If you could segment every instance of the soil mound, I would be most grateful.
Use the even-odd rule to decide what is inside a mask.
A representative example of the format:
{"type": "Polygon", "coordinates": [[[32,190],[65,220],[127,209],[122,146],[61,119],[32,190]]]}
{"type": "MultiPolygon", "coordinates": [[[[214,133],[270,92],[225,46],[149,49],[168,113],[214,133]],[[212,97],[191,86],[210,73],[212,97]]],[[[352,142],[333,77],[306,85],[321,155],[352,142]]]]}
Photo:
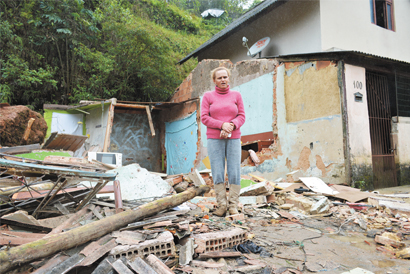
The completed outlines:
{"type": "Polygon", "coordinates": [[[38,113],[29,109],[28,107],[20,105],[16,106],[4,106],[0,107],[0,146],[15,146],[39,143],[43,143],[48,127],[43,117],[38,113]],[[34,118],[35,120],[32,124],[30,133],[26,142],[23,138],[24,134],[29,122],[30,118],[34,118]]]}

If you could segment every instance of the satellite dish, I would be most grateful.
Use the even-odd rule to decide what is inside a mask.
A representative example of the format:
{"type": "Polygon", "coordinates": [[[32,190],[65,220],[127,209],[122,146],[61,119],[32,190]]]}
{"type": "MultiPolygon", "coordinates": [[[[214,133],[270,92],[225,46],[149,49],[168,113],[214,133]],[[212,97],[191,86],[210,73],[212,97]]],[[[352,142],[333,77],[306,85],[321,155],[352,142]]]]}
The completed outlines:
{"type": "Polygon", "coordinates": [[[270,38],[269,37],[265,37],[259,40],[255,43],[252,46],[248,51],[247,55],[252,57],[252,58],[256,56],[259,52],[259,57],[261,57],[261,51],[269,44],[270,40],[270,38]]]}

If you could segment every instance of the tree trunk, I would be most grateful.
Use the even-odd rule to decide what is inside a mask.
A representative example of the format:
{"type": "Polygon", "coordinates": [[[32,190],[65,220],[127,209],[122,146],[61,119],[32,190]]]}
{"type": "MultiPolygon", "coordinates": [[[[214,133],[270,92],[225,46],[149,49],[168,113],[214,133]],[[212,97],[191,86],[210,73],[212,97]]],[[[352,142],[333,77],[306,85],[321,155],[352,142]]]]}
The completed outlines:
{"type": "Polygon", "coordinates": [[[202,186],[195,188],[190,188],[181,193],[163,198],[143,205],[133,210],[129,210],[110,216],[98,221],[61,233],[26,244],[0,252],[0,273],[4,273],[16,267],[54,254],[60,251],[69,249],[100,237],[125,226],[130,223],[137,221],[166,209],[172,208],[208,191],[209,191],[209,186],[202,186]]]}

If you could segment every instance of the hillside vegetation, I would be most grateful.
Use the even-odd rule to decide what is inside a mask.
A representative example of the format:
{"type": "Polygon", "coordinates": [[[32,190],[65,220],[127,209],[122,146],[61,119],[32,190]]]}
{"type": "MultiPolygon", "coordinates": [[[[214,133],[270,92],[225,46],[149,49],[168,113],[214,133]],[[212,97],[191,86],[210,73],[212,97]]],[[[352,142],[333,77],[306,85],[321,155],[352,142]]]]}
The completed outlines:
{"type": "Polygon", "coordinates": [[[175,89],[196,65],[197,61],[192,59],[182,65],[176,65],[177,61],[207,40],[245,10],[240,6],[247,1],[238,2],[225,0],[201,1],[174,0],[169,2],[153,0],[0,0],[0,67],[0,102],[26,105],[35,110],[42,109],[43,103],[70,104],[77,103],[81,100],[91,100],[95,98],[116,98],[129,101],[165,101],[172,95],[175,89]],[[206,6],[213,5],[228,11],[224,16],[215,20],[204,20],[199,15],[206,6]]]}

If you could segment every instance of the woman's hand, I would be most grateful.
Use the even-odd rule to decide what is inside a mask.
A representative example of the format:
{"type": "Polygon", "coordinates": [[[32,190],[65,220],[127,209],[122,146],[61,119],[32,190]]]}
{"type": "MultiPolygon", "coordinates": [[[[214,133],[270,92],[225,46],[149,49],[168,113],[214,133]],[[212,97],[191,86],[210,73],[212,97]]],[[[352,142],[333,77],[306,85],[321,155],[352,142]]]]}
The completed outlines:
{"type": "Polygon", "coordinates": [[[229,133],[224,130],[221,130],[220,137],[220,138],[227,139],[229,135],[229,133]]]}
{"type": "Polygon", "coordinates": [[[222,126],[222,130],[225,131],[229,134],[230,133],[234,130],[234,125],[235,124],[231,123],[224,122],[222,126]]]}

